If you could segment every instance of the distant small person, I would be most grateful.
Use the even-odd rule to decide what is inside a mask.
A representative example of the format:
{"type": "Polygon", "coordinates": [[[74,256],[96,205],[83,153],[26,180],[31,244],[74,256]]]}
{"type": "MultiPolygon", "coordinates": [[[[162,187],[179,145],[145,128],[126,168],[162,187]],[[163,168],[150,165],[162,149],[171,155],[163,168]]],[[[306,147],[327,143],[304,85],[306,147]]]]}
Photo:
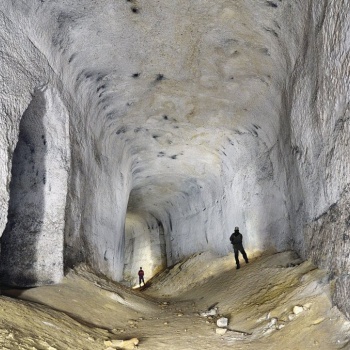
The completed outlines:
{"type": "Polygon", "coordinates": [[[141,266],[139,272],[138,270],[139,281],[139,285],[141,288],[141,283],[142,281],[143,285],[145,285],[144,278],[144,272],[141,266]]]}
{"type": "Polygon", "coordinates": [[[235,227],[234,233],[230,236],[230,240],[232,245],[233,245],[234,252],[236,264],[236,269],[238,269],[240,268],[239,257],[239,253],[240,251],[246,263],[249,263],[248,258],[243,246],[243,237],[241,233],[239,232],[239,228],[237,227],[235,227]]]}

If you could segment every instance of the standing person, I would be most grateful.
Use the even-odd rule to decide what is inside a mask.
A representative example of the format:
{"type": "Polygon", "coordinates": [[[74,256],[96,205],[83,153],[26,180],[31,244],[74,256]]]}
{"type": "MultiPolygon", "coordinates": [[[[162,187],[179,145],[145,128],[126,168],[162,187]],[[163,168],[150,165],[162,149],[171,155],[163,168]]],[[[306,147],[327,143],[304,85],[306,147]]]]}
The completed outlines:
{"type": "Polygon", "coordinates": [[[139,272],[138,270],[139,281],[139,285],[141,288],[141,283],[142,281],[144,286],[145,285],[144,278],[144,272],[141,266],[139,272]]]}
{"type": "Polygon", "coordinates": [[[235,226],[235,230],[230,237],[231,244],[233,245],[234,252],[236,264],[236,269],[238,269],[240,268],[239,257],[239,252],[241,252],[246,263],[249,263],[248,258],[243,246],[243,237],[241,233],[239,232],[239,228],[235,226]]]}

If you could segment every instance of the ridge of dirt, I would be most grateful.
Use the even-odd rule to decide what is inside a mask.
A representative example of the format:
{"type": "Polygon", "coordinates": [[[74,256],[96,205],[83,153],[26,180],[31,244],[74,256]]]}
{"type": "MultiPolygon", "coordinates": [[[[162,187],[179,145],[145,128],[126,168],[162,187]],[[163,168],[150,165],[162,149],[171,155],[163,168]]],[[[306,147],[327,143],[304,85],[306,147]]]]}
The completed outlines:
{"type": "Polygon", "coordinates": [[[302,349],[350,349],[350,324],[331,302],[332,283],[325,272],[316,268],[308,261],[302,262],[292,251],[275,254],[253,257],[246,266],[243,262],[240,270],[235,270],[233,256],[218,257],[210,253],[198,254],[158,275],[139,290],[133,290],[95,274],[83,266],[69,272],[61,284],[23,290],[4,290],[0,300],[0,348],[6,350],[71,350],[106,350],[105,340],[139,338],[139,349],[165,349],[169,350],[230,349],[302,349]],[[216,321],[221,317],[228,318],[228,326],[225,334],[217,334],[216,321]],[[203,315],[209,310],[215,310],[215,315],[203,315]]]}

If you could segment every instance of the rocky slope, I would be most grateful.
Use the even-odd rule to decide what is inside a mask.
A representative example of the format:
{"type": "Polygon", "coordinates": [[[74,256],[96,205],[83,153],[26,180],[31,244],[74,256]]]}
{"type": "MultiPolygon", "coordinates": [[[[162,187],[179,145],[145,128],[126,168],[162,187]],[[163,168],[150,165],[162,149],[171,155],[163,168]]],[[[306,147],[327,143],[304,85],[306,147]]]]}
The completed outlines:
{"type": "Polygon", "coordinates": [[[292,251],[253,258],[250,263],[237,270],[233,269],[233,255],[221,257],[206,253],[196,255],[158,276],[140,290],[132,290],[97,276],[82,267],[69,273],[61,284],[22,290],[3,290],[3,293],[18,298],[0,297],[1,326],[0,331],[0,347],[5,350],[62,350],[75,349],[79,350],[132,349],[131,343],[117,341],[136,338],[139,342],[138,349],[196,350],[203,349],[252,349],[261,350],[281,348],[294,350],[313,349],[350,349],[349,339],[350,324],[331,302],[330,295],[332,286],[325,272],[316,268],[309,262],[302,262],[292,251]],[[228,327],[218,327],[216,321],[222,317],[228,318],[228,327]]]}

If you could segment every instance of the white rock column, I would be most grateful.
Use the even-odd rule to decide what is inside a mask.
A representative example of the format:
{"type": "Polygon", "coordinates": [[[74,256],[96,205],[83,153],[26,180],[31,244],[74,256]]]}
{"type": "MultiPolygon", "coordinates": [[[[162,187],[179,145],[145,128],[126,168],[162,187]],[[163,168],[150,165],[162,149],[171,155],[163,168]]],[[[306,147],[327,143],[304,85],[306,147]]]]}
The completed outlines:
{"type": "Polygon", "coordinates": [[[23,116],[20,125],[19,139],[12,159],[12,177],[10,185],[10,199],[7,224],[1,242],[1,268],[2,282],[9,285],[26,286],[34,286],[59,282],[63,275],[63,247],[64,225],[68,177],[70,164],[69,137],[69,125],[68,114],[57,93],[49,88],[44,88],[36,91],[31,102],[23,116]]]}

